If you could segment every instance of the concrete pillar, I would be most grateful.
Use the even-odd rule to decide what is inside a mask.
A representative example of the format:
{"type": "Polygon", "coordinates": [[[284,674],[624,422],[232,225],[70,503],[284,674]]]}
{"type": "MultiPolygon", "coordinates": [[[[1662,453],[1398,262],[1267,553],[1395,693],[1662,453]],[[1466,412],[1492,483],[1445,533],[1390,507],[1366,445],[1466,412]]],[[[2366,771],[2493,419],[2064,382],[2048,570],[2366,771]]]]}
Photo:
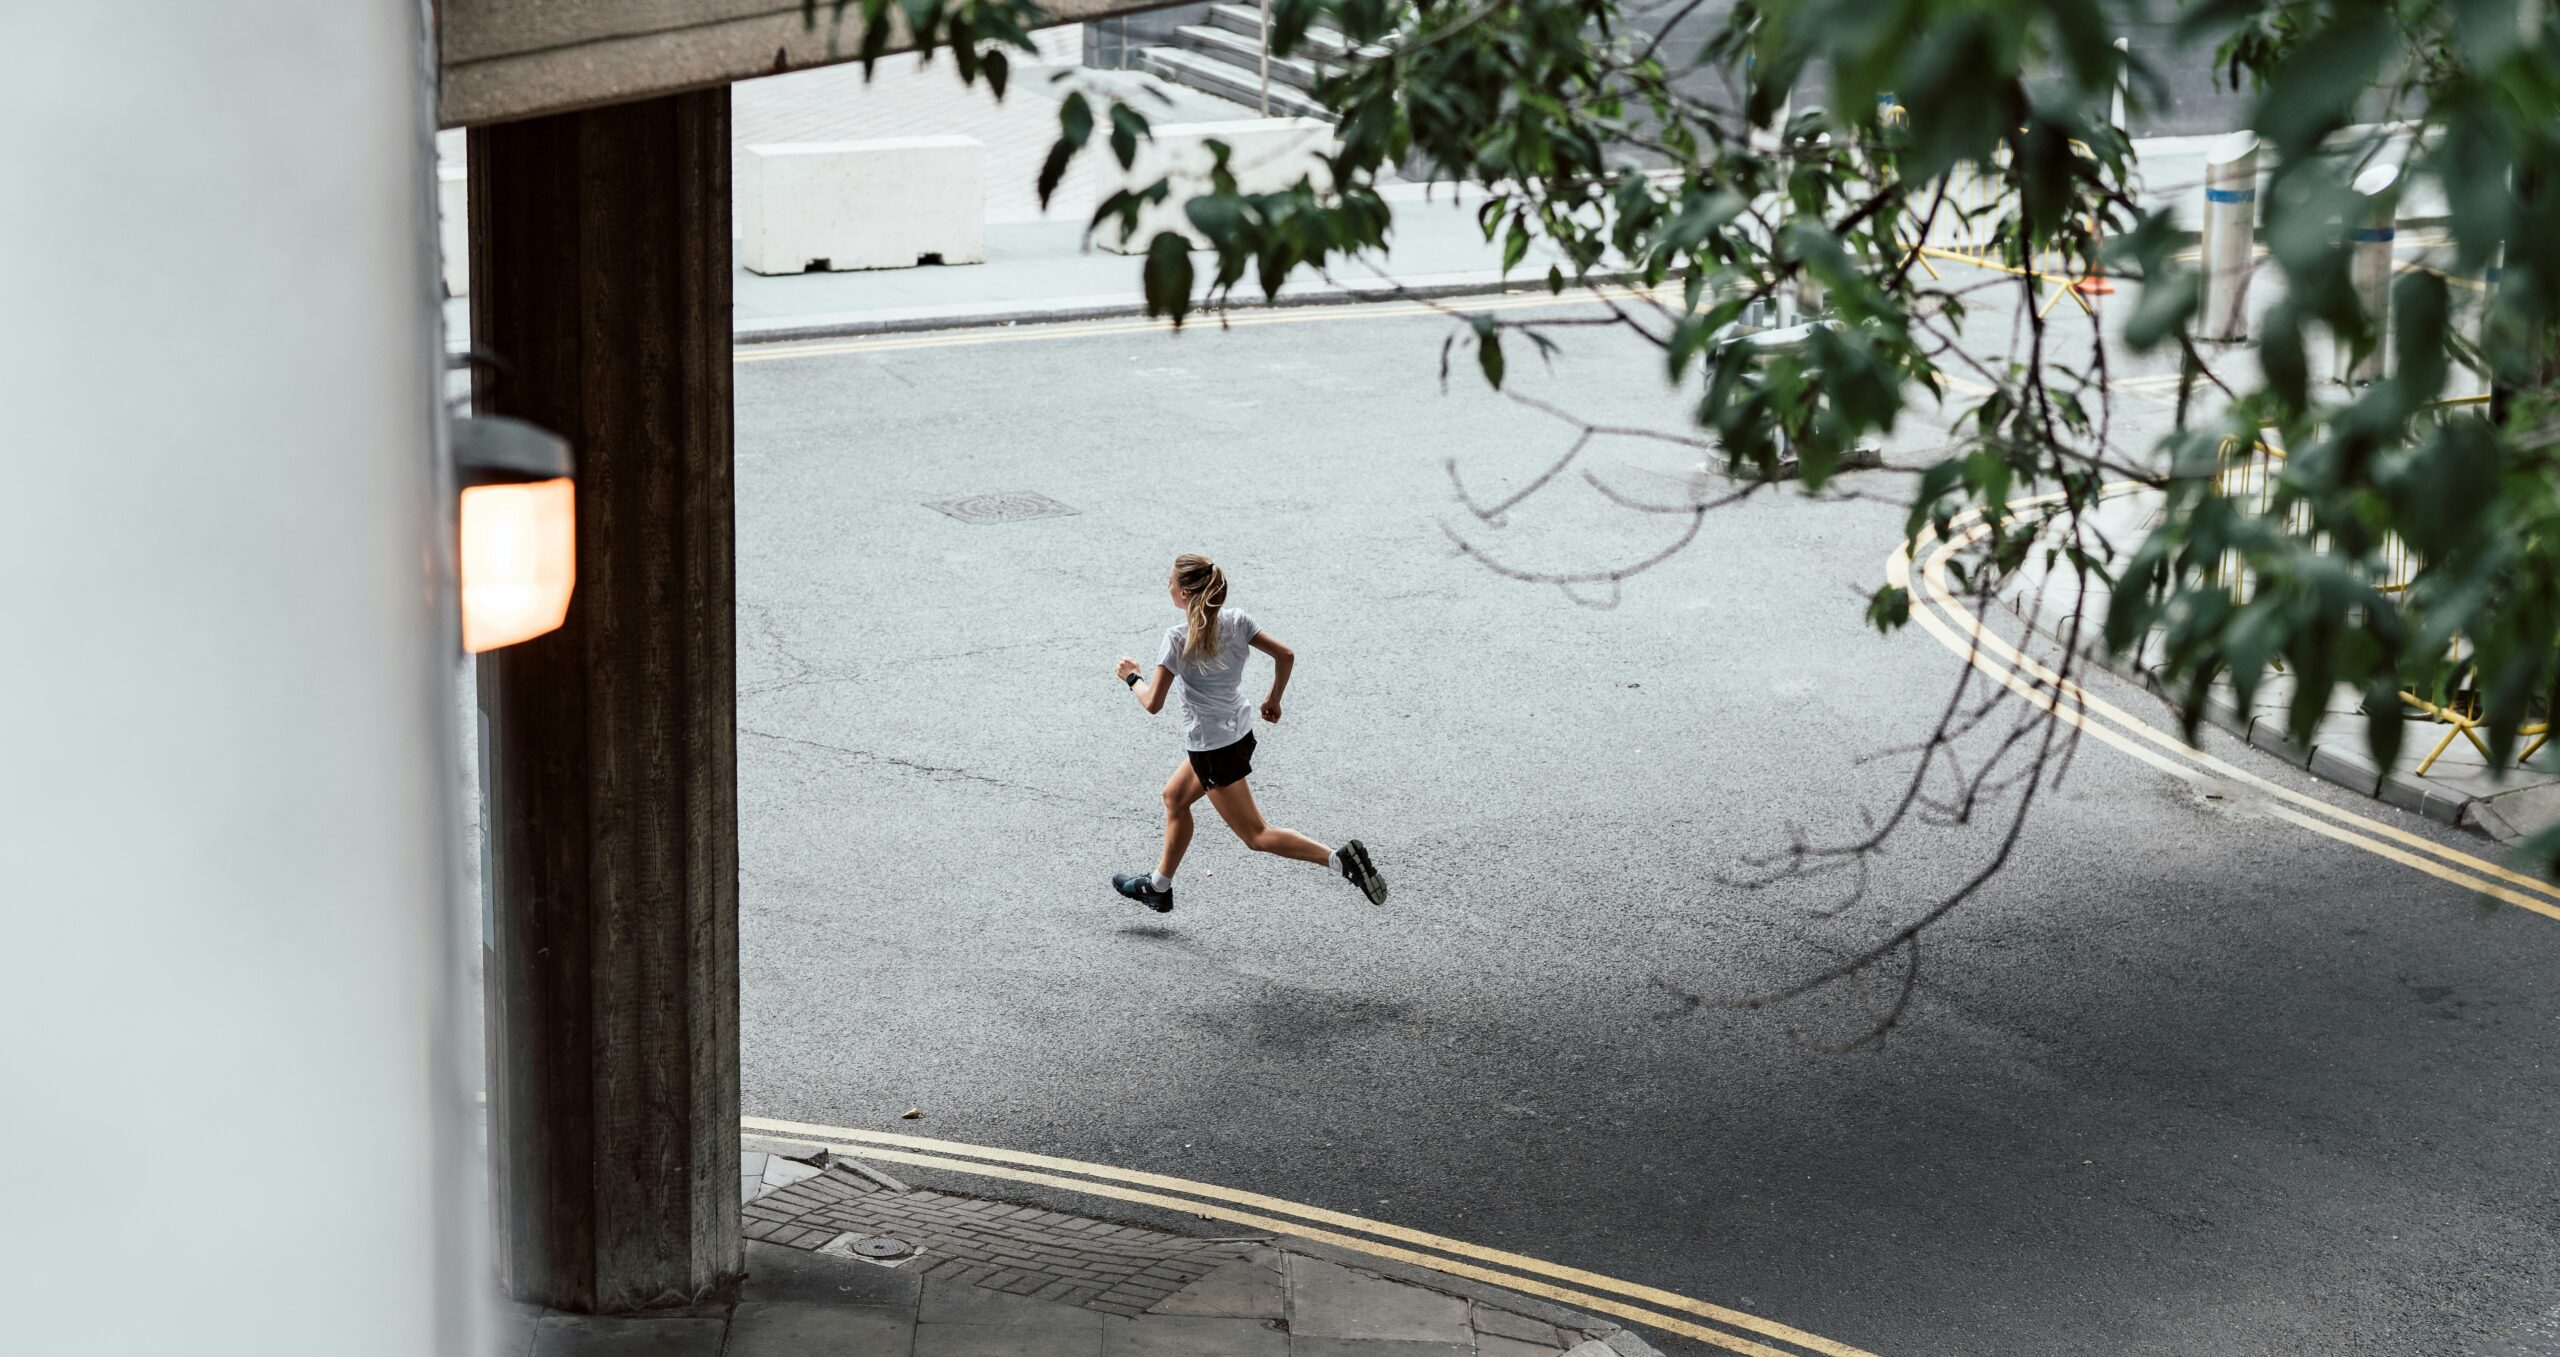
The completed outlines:
{"type": "Polygon", "coordinates": [[[2373,339],[2368,351],[2356,358],[2343,346],[2338,352],[2339,380],[2351,385],[2364,385],[2380,380],[2385,373],[2396,228],[2388,194],[2399,178],[2399,166],[2379,163],[2361,172],[2351,185],[2362,204],[2349,210],[2355,214],[2349,225],[2352,241],[2350,276],[2361,309],[2371,322],[2373,339]]]}
{"type": "Polygon", "coordinates": [[[0,898],[10,963],[0,991],[0,1158],[11,1170],[0,1252],[11,1295],[8,1352],[209,1357],[458,1357],[474,1352],[480,1221],[462,1179],[472,1115],[454,1018],[461,933],[452,480],[441,455],[430,65],[421,5],[275,0],[255,7],[14,4],[0,10],[0,154],[16,209],[0,213],[0,256],[12,261],[0,353],[10,516],[0,539],[0,603],[10,660],[0,666],[0,898]]]}
{"type": "Polygon", "coordinates": [[[2252,131],[2238,131],[2217,139],[2206,148],[2201,242],[2203,270],[2200,339],[2209,342],[2234,342],[2248,339],[2247,294],[2254,271],[2258,139],[2252,131]]]}
{"type": "Polygon", "coordinates": [[[613,1313],[704,1298],[739,1275],[739,1118],[729,91],[721,88],[476,129],[469,144],[473,340],[504,363],[478,373],[478,407],[532,421],[571,439],[578,459],[576,595],[561,630],[479,659],[492,931],[487,984],[491,1153],[500,1275],[513,1296],[575,1310],[613,1313]]]}

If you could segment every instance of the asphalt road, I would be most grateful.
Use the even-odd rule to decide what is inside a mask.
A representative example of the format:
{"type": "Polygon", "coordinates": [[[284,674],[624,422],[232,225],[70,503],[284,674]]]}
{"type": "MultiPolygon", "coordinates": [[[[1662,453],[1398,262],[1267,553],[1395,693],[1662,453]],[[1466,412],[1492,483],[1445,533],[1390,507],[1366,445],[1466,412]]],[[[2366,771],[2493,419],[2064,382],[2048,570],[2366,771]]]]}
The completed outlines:
{"type": "MultiPolygon", "coordinates": [[[[759,1115],[919,1132],[1169,1172],[1374,1216],[1669,1288],[1886,1354],[2484,1353],[2560,1297],[2560,1095],[2544,1042],[2560,1034],[2560,929],[2088,745],[2038,806],[2006,872],[1931,935],[1913,1014],[1882,1050],[1826,1055],[1807,1040],[1857,1029],[1849,996],[1756,1013],[1715,1003],[1781,987],[1929,903],[1992,851],[1990,825],[1912,827],[1874,864],[1861,905],[1829,918],[1839,879],[1735,885],[1758,854],[1852,835],[1895,797],[1962,666],[1926,636],[1877,637],[1860,615],[1899,531],[1893,472],[1851,478],[1868,500],[1766,495],[1706,516],[1694,543],[1600,608],[1458,555],[1450,528],[1517,564],[1571,570],[1642,559],[1680,535],[1685,516],[1630,513],[1569,476],[1491,528],[1457,503],[1445,460],[1485,499],[1517,487],[1566,448],[1571,429],[1458,378],[1439,390],[1440,321],[1375,319],[1024,341],[1019,332],[742,364],[738,370],[745,1109],[759,1115]],[[1174,621],[1162,577],[1181,550],[1220,559],[1242,605],[1300,654],[1284,722],[1263,731],[1254,788],[1275,824],[1371,844],[1395,891],[1384,910],[1314,868],[1246,853],[1206,812],[1169,918],[1121,902],[1107,878],[1151,862],[1179,727],[1141,713],[1110,672],[1174,621]],[[956,521],[927,503],[1015,490],[1050,496],[1074,514],[994,525],[956,521]]],[[[1655,357],[1586,331],[1548,374],[1515,357],[1515,384],[1597,419],[1677,427],[1655,357]]],[[[1625,495],[1677,502],[1693,452],[1607,437],[1586,456],[1625,495]]],[[[2433,837],[2483,847],[2225,746],[2224,757],[2433,837]]],[[[2167,722],[2156,702],[2104,680],[2097,692],[2167,722]]]]}

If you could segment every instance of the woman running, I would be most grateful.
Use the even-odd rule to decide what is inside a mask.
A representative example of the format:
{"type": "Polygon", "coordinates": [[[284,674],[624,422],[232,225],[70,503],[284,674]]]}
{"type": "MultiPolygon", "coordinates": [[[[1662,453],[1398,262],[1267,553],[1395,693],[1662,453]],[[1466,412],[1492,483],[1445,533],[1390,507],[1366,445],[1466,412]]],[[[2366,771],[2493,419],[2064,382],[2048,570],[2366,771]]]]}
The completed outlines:
{"type": "Polygon", "coordinates": [[[1270,691],[1260,705],[1264,720],[1278,723],[1295,655],[1240,610],[1225,607],[1228,585],[1221,569],[1205,557],[1189,553],[1176,558],[1168,586],[1174,605],[1185,613],[1185,623],[1169,627],[1151,681],[1143,683],[1139,662],[1123,656],[1116,670],[1150,715],[1162,709],[1172,688],[1181,693],[1188,756],[1167,782],[1161,795],[1167,816],[1162,853],[1153,874],[1115,874],[1114,884],[1119,893],[1160,913],[1173,909],[1172,879],[1193,837],[1192,805],[1205,795],[1237,836],[1254,850],[1329,866],[1363,891],[1372,904],[1384,904],[1388,893],[1363,844],[1355,838],[1337,852],[1292,830],[1267,826],[1247,784],[1255,741],[1251,731],[1252,709],[1240,694],[1249,648],[1271,655],[1275,668],[1270,691]]]}

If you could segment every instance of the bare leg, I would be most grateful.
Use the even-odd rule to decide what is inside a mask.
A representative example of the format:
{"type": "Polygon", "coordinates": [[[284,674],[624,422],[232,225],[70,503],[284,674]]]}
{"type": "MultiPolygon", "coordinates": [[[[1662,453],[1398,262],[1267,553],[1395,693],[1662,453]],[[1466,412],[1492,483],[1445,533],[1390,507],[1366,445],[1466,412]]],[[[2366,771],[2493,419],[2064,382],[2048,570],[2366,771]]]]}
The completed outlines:
{"type": "Polygon", "coordinates": [[[1250,849],[1322,865],[1330,860],[1331,849],[1295,831],[1267,825],[1245,780],[1207,789],[1205,794],[1228,825],[1250,849]]]}
{"type": "Polygon", "coordinates": [[[1186,759],[1167,782],[1161,796],[1167,813],[1163,849],[1156,871],[1168,880],[1174,875],[1193,837],[1194,821],[1191,806],[1204,794],[1204,789],[1191,765],[1186,759]]]}

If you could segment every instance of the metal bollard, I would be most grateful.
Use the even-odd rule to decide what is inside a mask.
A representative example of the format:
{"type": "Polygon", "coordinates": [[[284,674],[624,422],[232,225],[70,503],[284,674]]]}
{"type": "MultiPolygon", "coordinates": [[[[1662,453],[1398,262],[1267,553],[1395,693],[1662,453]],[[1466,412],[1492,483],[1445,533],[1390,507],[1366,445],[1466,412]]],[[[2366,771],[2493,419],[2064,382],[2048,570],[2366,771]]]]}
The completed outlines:
{"type": "Polygon", "coordinates": [[[2127,117],[2127,76],[2125,62],[2129,61],[2130,45],[2129,39],[2119,37],[2112,44],[2119,57],[2118,71],[2112,85],[2109,116],[2110,125],[2119,132],[2129,132],[2127,117]]]}
{"type": "Polygon", "coordinates": [[[2351,385],[2366,385],[2381,379],[2385,371],[2396,228],[2387,195],[2401,174],[2399,165],[2379,164],[2368,167],[2353,180],[2353,191],[2367,201],[2352,228],[2351,284],[2365,314],[2370,318],[2375,332],[2371,349],[2360,358],[2351,359],[2351,351],[2341,346],[2337,354],[2341,380],[2351,385]]]}
{"type": "Polygon", "coordinates": [[[2478,313],[2475,325],[2475,342],[2485,351],[2491,342],[2490,319],[2499,299],[2502,281],[2505,247],[2502,242],[2493,252],[2485,271],[2482,290],[2478,299],[2478,313]]]}
{"type": "MultiPolygon", "coordinates": [[[[1726,329],[1715,345],[1719,355],[1738,346],[1768,353],[1800,353],[1809,340],[1815,326],[1812,322],[1786,325],[1781,328],[1759,328],[1767,315],[1755,302],[1739,323],[1726,329]]],[[[1695,474],[1701,476],[1721,473],[1724,469],[1710,459],[1698,463],[1695,474]]],[[[1781,433],[1778,440],[1781,457],[1791,455],[1793,450],[1781,433]]],[[[1791,308],[1782,304],[1778,316],[1786,319],[1791,308]]]]}
{"type": "Polygon", "coordinates": [[[2248,339],[2247,294],[2254,267],[2254,228],[2256,216],[2258,139],[2253,132],[2241,131],[2223,136],[2206,147],[2205,192],[2201,239],[2204,280],[2200,318],[2200,339],[2209,342],[2230,342],[2248,339]]]}
{"type": "MultiPolygon", "coordinates": [[[[1756,313],[1723,331],[1715,346],[1720,355],[1739,346],[1767,354],[1800,354],[1806,349],[1816,329],[1838,329],[1838,322],[1826,319],[1811,320],[1776,329],[1753,329],[1760,316],[1756,313]]],[[[1841,469],[1868,468],[1882,465],[1881,448],[1871,443],[1861,443],[1845,452],[1841,469]]],[[[1782,433],[1778,436],[1780,480],[1795,476],[1795,449],[1782,433]]],[[[1712,457],[1697,464],[1694,475],[1701,478],[1726,472],[1712,457]]]]}

